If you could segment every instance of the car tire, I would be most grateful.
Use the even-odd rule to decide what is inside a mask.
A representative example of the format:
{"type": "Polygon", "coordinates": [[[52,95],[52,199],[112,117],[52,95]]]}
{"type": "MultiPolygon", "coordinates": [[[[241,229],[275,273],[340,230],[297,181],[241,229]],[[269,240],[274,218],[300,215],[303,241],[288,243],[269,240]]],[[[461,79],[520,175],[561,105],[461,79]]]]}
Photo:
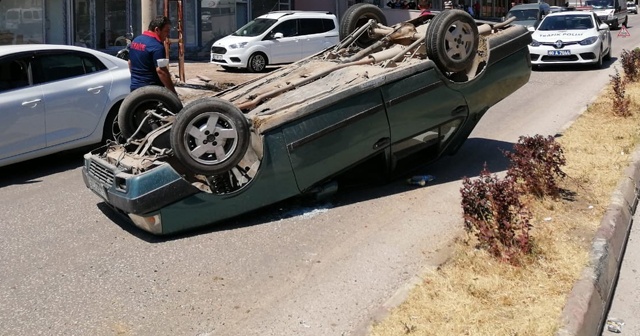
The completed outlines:
{"type": "MultiPolygon", "coordinates": [[[[151,85],[137,89],[132,92],[123,100],[118,113],[118,124],[122,135],[125,139],[129,139],[138,129],[142,121],[146,116],[146,110],[153,110],[160,115],[175,115],[183,108],[182,103],[177,95],[168,89],[162,86],[151,85]]],[[[154,129],[160,126],[158,119],[150,117],[147,121],[147,124],[141,127],[139,132],[136,134],[136,138],[141,138],[154,129]]]]}
{"type": "Polygon", "coordinates": [[[247,67],[248,70],[255,73],[262,72],[265,70],[268,63],[267,56],[262,53],[256,53],[252,55],[251,55],[248,62],[247,67]]]}
{"type": "Polygon", "coordinates": [[[460,72],[470,67],[477,53],[479,41],[479,36],[477,26],[473,17],[465,11],[459,10],[446,10],[435,16],[432,20],[427,29],[426,36],[426,49],[428,57],[444,72],[460,72]],[[452,33],[458,33],[454,37],[452,33]]]}
{"type": "Polygon", "coordinates": [[[247,119],[236,106],[226,100],[211,97],[197,100],[189,104],[178,114],[175,123],[172,127],[170,136],[171,146],[178,160],[188,169],[195,173],[208,176],[217,175],[229,171],[238,164],[245,154],[250,141],[249,126],[247,119]]]}
{"type": "MultiPolygon", "coordinates": [[[[340,22],[339,30],[340,40],[344,40],[348,35],[355,31],[360,27],[367,23],[370,18],[381,24],[386,26],[387,24],[386,18],[381,9],[374,5],[365,3],[358,3],[349,7],[345,12],[340,22]]],[[[376,40],[371,38],[365,33],[354,42],[359,48],[365,48],[371,45],[376,40]]]]}
{"type": "Polygon", "coordinates": [[[121,138],[121,133],[117,118],[118,114],[118,108],[114,107],[109,112],[105,120],[103,127],[102,143],[106,143],[108,141],[119,141],[121,138]]]}
{"type": "Polygon", "coordinates": [[[603,50],[601,45],[600,51],[598,55],[598,59],[594,66],[597,69],[601,69],[603,66],[603,50]]]}
{"type": "Polygon", "coordinates": [[[606,54],[605,54],[603,59],[607,61],[611,60],[611,45],[610,45],[608,50],[606,54]]]}

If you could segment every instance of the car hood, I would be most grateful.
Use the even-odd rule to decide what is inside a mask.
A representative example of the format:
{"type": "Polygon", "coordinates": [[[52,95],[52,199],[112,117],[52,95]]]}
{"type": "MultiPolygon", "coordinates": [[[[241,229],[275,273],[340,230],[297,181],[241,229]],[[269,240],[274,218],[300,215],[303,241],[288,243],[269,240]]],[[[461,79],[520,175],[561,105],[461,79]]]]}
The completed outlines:
{"type": "Polygon", "coordinates": [[[553,31],[541,31],[537,30],[532,33],[532,38],[537,41],[542,42],[554,42],[558,40],[581,40],[590,36],[593,36],[593,32],[582,30],[553,31]]]}
{"type": "Polygon", "coordinates": [[[514,24],[521,25],[522,25],[526,27],[532,27],[535,25],[536,21],[537,20],[518,20],[520,21],[515,21],[514,24]]]}
{"type": "Polygon", "coordinates": [[[607,16],[611,14],[614,14],[615,9],[593,9],[593,12],[597,14],[599,16],[607,16]]]}
{"type": "Polygon", "coordinates": [[[230,45],[235,44],[254,41],[257,37],[255,36],[249,36],[251,37],[243,36],[235,36],[229,35],[220,39],[213,43],[213,46],[224,47],[226,47],[230,45]]]}

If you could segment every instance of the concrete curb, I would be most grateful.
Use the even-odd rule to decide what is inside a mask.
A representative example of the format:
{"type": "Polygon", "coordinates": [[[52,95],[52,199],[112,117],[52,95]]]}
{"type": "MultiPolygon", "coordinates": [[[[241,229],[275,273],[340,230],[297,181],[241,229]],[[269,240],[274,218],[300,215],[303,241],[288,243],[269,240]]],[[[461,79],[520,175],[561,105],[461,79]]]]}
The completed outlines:
{"type": "Polygon", "coordinates": [[[556,336],[600,335],[610,306],[621,263],[634,214],[638,203],[638,194],[640,190],[640,151],[635,151],[632,162],[624,172],[624,176],[612,196],[611,202],[592,241],[589,264],[583,271],[580,278],[574,285],[568,297],[561,315],[561,327],[556,334],[556,336]]]}

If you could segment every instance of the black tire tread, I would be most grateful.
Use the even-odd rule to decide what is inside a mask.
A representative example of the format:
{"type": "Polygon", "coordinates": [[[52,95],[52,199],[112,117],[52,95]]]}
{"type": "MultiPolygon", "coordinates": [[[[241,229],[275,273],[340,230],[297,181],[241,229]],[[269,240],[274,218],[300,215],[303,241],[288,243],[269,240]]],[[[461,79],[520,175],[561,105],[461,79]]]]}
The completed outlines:
{"type": "Polygon", "coordinates": [[[150,85],[151,86],[142,87],[131,92],[123,101],[118,112],[118,123],[122,136],[126,139],[132,136],[137,129],[137,125],[132,121],[135,113],[134,108],[140,104],[149,101],[160,101],[164,104],[166,108],[176,114],[183,108],[182,103],[177,95],[168,89],[162,86],[150,85]]]}
{"type": "Polygon", "coordinates": [[[452,9],[444,11],[434,17],[429,26],[426,33],[426,48],[428,57],[436,64],[441,71],[446,72],[459,72],[468,68],[475,57],[479,42],[479,36],[476,23],[472,16],[465,11],[452,9]],[[445,33],[454,21],[462,21],[469,24],[473,31],[475,37],[471,54],[465,59],[458,61],[449,59],[444,53],[445,33]]]}
{"type": "MultiPolygon", "coordinates": [[[[340,22],[339,33],[341,41],[358,28],[358,21],[364,18],[372,18],[382,25],[387,25],[386,17],[385,16],[381,9],[374,5],[365,3],[358,3],[349,7],[345,12],[340,22]]],[[[363,48],[371,44],[370,39],[364,38],[360,38],[356,43],[359,47],[363,48]]]]}

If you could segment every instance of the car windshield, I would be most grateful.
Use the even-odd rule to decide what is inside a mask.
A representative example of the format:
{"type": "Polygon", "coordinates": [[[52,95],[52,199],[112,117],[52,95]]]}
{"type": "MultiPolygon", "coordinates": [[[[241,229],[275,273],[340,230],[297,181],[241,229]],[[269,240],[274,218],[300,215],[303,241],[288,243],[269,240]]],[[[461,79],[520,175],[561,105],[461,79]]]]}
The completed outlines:
{"type": "Polygon", "coordinates": [[[594,8],[595,9],[610,9],[614,8],[614,5],[613,0],[586,0],[585,3],[586,6],[590,6],[594,8]]]}
{"type": "Polygon", "coordinates": [[[590,15],[570,15],[565,16],[549,16],[544,19],[539,26],[538,30],[544,31],[557,30],[581,30],[594,28],[594,24],[592,19],[590,15]]]}
{"type": "Polygon", "coordinates": [[[231,35],[236,36],[257,36],[263,33],[267,30],[278,21],[274,19],[262,19],[258,18],[251,21],[236,31],[231,35]]]}
{"type": "Polygon", "coordinates": [[[508,12],[507,17],[508,18],[515,17],[517,22],[518,21],[526,21],[537,20],[538,10],[539,9],[524,9],[520,10],[512,10],[508,12]]]}
{"type": "Polygon", "coordinates": [[[19,15],[17,11],[8,11],[6,14],[6,19],[9,20],[15,20],[19,19],[19,15]]]}
{"type": "Polygon", "coordinates": [[[628,2],[627,5],[627,7],[636,7],[636,4],[632,2],[628,2]]]}

